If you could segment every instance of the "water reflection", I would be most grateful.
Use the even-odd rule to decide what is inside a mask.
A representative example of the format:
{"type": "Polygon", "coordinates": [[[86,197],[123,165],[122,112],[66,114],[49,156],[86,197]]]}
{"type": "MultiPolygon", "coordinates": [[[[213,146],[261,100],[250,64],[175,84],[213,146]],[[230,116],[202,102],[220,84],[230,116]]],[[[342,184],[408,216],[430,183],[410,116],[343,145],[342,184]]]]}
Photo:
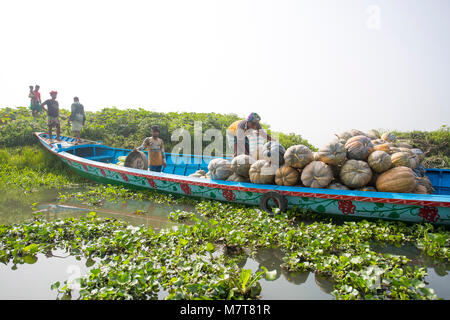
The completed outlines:
{"type": "Polygon", "coordinates": [[[293,300],[306,299],[313,299],[326,300],[333,299],[330,293],[333,289],[333,283],[324,278],[319,278],[312,273],[307,271],[303,272],[290,272],[281,267],[284,261],[285,252],[279,248],[261,248],[251,257],[247,256],[244,268],[250,269],[254,272],[263,271],[262,267],[266,268],[270,271],[276,270],[276,277],[272,280],[268,280],[264,278],[260,280],[262,291],[261,299],[293,300]]]}
{"type": "Polygon", "coordinates": [[[73,289],[71,299],[79,299],[79,291],[75,279],[87,274],[89,269],[93,266],[94,262],[92,259],[86,259],[82,258],[78,260],[73,256],[67,255],[63,250],[56,250],[50,251],[45,254],[38,254],[25,260],[25,264],[15,264],[11,262],[6,265],[0,263],[0,281],[1,285],[0,296],[0,300],[29,300],[34,299],[53,300],[59,298],[70,298],[68,297],[58,297],[58,291],[50,289],[52,284],[58,281],[62,284],[66,280],[70,281],[73,289]]]}

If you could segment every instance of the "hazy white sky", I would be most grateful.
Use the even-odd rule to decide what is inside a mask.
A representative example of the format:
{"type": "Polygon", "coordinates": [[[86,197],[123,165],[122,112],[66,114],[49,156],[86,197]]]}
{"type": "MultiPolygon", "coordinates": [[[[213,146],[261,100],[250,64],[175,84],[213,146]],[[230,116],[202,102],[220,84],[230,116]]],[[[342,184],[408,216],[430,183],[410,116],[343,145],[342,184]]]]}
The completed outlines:
{"type": "Polygon", "coordinates": [[[377,0],[367,1],[345,0],[288,0],[266,1],[224,0],[96,1],[6,1],[0,0],[0,107],[28,105],[28,85],[40,84],[43,98],[48,98],[49,90],[58,90],[60,105],[69,109],[73,96],[79,96],[86,109],[92,111],[111,106],[122,108],[143,108],[156,111],[233,112],[243,117],[254,110],[275,130],[298,133],[317,146],[327,143],[335,133],[354,128],[362,130],[377,128],[408,130],[432,130],[450,122],[450,0],[377,0]]]}

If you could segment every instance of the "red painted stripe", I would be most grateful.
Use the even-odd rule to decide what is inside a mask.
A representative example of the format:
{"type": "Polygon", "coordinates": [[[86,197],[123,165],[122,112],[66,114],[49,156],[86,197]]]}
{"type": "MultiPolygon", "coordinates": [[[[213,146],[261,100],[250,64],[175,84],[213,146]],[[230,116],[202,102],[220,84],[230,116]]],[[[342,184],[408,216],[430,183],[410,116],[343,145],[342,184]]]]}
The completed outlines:
{"type": "MultiPolygon", "coordinates": [[[[380,203],[399,204],[422,206],[445,207],[450,207],[450,202],[431,201],[417,200],[399,199],[377,198],[357,196],[336,195],[319,193],[311,193],[291,191],[287,191],[275,190],[278,192],[287,196],[328,199],[345,200],[380,203]]],[[[150,176],[154,179],[172,182],[183,183],[200,186],[230,190],[259,193],[263,193],[271,191],[257,188],[237,187],[238,186],[219,185],[205,182],[205,183],[194,181],[164,177],[160,177],[149,174],[143,174],[131,172],[125,169],[113,168],[92,164],[88,164],[84,161],[74,160],[47,148],[51,152],[60,157],[73,162],[98,168],[101,168],[112,171],[117,172],[121,174],[125,173],[129,175],[137,176],[146,178],[150,176]]],[[[44,140],[39,137],[40,133],[34,133],[40,140],[44,140]]]]}

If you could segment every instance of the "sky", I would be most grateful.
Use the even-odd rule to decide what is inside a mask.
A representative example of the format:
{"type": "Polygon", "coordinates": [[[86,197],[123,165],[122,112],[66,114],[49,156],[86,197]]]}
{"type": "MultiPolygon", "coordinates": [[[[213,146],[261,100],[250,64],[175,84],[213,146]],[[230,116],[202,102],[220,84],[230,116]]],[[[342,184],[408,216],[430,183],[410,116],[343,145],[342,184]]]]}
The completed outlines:
{"type": "Polygon", "coordinates": [[[40,84],[42,98],[49,98],[49,91],[57,90],[60,107],[69,109],[75,95],[88,111],[93,111],[112,106],[120,108],[141,108],[161,112],[177,111],[235,113],[244,118],[251,112],[257,112],[272,129],[286,133],[296,133],[319,147],[334,138],[334,134],[355,128],[364,131],[374,128],[405,131],[437,129],[450,123],[450,0],[286,0],[268,1],[222,0],[107,1],[97,0],[83,1],[18,0],[0,2],[0,107],[29,106],[28,85],[40,84]]]}

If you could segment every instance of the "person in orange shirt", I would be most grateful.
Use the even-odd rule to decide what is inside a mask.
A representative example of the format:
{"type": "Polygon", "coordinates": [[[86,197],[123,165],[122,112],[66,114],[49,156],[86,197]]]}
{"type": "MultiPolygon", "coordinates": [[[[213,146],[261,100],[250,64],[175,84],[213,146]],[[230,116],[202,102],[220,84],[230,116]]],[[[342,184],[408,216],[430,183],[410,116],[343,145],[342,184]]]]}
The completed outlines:
{"type": "Polygon", "coordinates": [[[149,162],[148,166],[150,171],[161,172],[163,167],[165,168],[167,165],[165,157],[164,145],[163,140],[159,138],[159,130],[158,126],[152,126],[152,136],[146,138],[141,146],[135,149],[141,151],[147,148],[149,157],[149,162]]]}
{"type": "Polygon", "coordinates": [[[253,112],[249,115],[247,119],[241,120],[236,121],[229,126],[226,133],[229,144],[233,145],[234,153],[234,157],[240,154],[244,154],[249,155],[249,150],[250,150],[248,137],[246,136],[247,130],[252,129],[256,130],[261,136],[271,142],[272,137],[266,133],[260,124],[261,117],[258,114],[253,112]],[[244,144],[243,146],[239,145],[243,142],[244,144]],[[238,141],[243,141],[239,143],[238,141]]]}

